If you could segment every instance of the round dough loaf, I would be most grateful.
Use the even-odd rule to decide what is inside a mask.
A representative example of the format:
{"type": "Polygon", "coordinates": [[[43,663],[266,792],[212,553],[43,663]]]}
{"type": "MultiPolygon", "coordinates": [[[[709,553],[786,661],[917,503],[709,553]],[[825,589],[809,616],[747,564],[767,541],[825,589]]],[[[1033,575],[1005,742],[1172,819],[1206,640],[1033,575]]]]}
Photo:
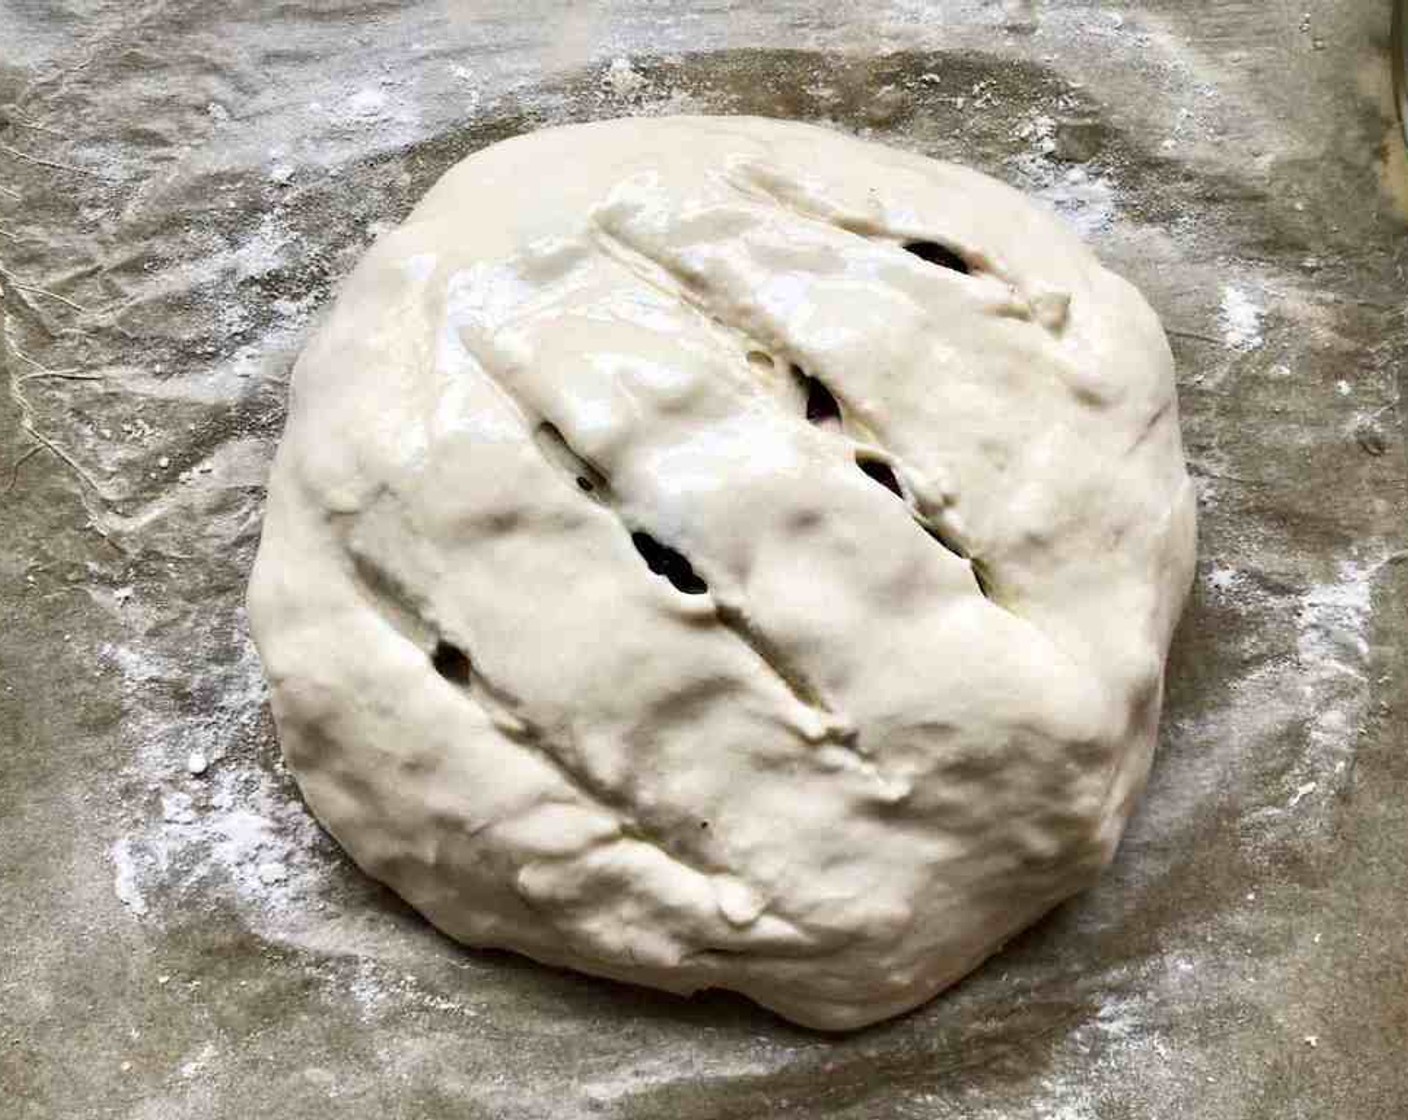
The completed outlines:
{"type": "Polygon", "coordinates": [[[1183,464],[1169,351],[1155,313],[1046,212],[987,176],[801,124],[745,117],[617,120],[538,132],[481,150],[448,172],[402,225],[371,248],[299,360],[248,601],[285,754],[314,813],[360,864],[456,939],[676,992],[726,986],[811,1027],[853,1028],[911,1008],[952,983],[1057,902],[1088,885],[1111,856],[1146,772],[1156,737],[1164,657],[1193,570],[1194,498],[1183,464]]]}

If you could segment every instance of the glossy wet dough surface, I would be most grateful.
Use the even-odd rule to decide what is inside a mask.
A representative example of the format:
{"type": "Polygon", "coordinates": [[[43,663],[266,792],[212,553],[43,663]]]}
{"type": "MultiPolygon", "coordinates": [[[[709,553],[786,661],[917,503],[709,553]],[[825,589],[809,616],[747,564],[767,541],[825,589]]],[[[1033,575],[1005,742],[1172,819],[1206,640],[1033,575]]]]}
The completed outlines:
{"type": "Polygon", "coordinates": [[[314,811],[358,861],[456,938],[674,990],[730,986],[810,1026],[859,1026],[927,1000],[1052,905],[1089,882],[1112,853],[1148,767],[1158,720],[1163,659],[1193,568],[1193,494],[1183,465],[1168,346],[1149,306],[1044,211],[979,173],[795,123],[701,117],[609,122],[532,134],[483,151],[451,170],[401,226],[371,249],[299,362],[249,603],[286,754],[314,811]]]}

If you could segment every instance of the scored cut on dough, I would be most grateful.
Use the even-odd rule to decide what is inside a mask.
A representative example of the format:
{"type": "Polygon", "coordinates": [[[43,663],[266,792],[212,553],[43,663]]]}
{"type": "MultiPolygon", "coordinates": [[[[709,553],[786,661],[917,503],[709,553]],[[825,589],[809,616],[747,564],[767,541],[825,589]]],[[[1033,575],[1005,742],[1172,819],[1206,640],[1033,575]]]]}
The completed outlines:
{"type": "Polygon", "coordinates": [[[1166,650],[1193,572],[1195,503],[1182,458],[1170,353],[1155,313],[1044,210],[985,175],[802,124],[751,118],[681,117],[610,121],[535,132],[480,151],[447,172],[404,223],[369,250],[298,361],[248,600],[284,753],[313,812],[359,864],[457,940],[679,992],[726,986],[808,1026],[849,1029],[907,1010],[949,985],[1057,902],[1088,885],[1111,856],[1146,774],[1156,737],[1166,650]]]}

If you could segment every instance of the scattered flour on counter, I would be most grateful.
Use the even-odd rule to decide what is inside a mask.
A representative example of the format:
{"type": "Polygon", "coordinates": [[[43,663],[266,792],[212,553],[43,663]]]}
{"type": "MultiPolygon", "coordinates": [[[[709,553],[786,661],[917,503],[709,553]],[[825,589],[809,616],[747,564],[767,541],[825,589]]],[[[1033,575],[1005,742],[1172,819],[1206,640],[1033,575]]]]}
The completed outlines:
{"type": "Polygon", "coordinates": [[[1389,559],[1366,563],[1348,558],[1337,563],[1336,578],[1302,591],[1294,600],[1295,644],[1292,656],[1267,662],[1234,686],[1238,700],[1235,713],[1229,713],[1228,730],[1245,736],[1258,720],[1269,718],[1284,728],[1283,734],[1301,734],[1304,749],[1260,808],[1245,807],[1245,821],[1280,832],[1290,827],[1302,842],[1310,843],[1332,824],[1327,810],[1350,777],[1356,750],[1370,713],[1373,692],[1370,635],[1373,619],[1373,585],[1389,559]]]}
{"type": "MultiPolygon", "coordinates": [[[[1186,958],[1154,958],[1141,965],[1133,976],[1121,977],[1121,986],[1142,994],[1131,996],[1105,996],[1094,1014],[1063,1036],[1057,1045],[1065,1055],[1055,1068],[1073,1071],[1041,1076],[1034,1082],[1038,1088],[1020,1114],[1039,1120],[1098,1120],[1112,1111],[1111,1086],[1120,1084],[1121,1072],[1134,1065],[1145,1071],[1139,1096],[1132,1102],[1126,1089],[1120,1093],[1122,1105],[1170,1102],[1180,1074],[1166,1062],[1168,1049],[1159,1020],[1167,1006],[1185,1002],[1197,986],[1186,958]]],[[[986,1108],[976,1113],[954,1113],[954,1120],[1008,1120],[1014,1113],[1004,1108],[986,1108]]]]}
{"type": "MultiPolygon", "coordinates": [[[[1253,670],[1229,684],[1234,702],[1196,728],[1179,728],[1214,749],[1235,739],[1258,739],[1273,734],[1302,736],[1303,748],[1260,807],[1243,806],[1244,820],[1283,835],[1291,828],[1300,842],[1313,843],[1331,823],[1328,811],[1334,795],[1349,780],[1358,743],[1369,716],[1373,692],[1371,635],[1374,583],[1389,561],[1385,557],[1372,562],[1340,559],[1333,579],[1284,598],[1259,593],[1251,583],[1242,589],[1235,578],[1219,579],[1225,569],[1213,568],[1204,582],[1218,598],[1228,597],[1239,609],[1293,615],[1295,648],[1275,657],[1255,656],[1253,670]]],[[[1227,754],[1227,765],[1237,765],[1236,756],[1227,754]]]]}
{"type": "Polygon", "coordinates": [[[646,77],[634,69],[631,61],[628,57],[618,56],[611,62],[604,75],[603,84],[616,98],[629,98],[641,94],[649,84],[646,77]]]}
{"type": "MultiPolygon", "coordinates": [[[[703,1071],[691,1045],[676,1043],[661,1051],[641,1055],[637,1061],[608,1073],[585,1077],[579,1085],[579,1091],[590,1112],[607,1109],[621,1109],[639,1094],[644,1094],[647,1099],[665,1085],[689,1084],[697,1079],[703,1071]]],[[[758,1046],[739,1053],[731,1064],[729,1076],[744,1079],[750,1077],[761,1078],[785,1068],[793,1058],[783,1049],[758,1046]]],[[[620,1114],[631,1111],[627,1106],[620,1114]]]]}
{"type": "Polygon", "coordinates": [[[313,967],[313,971],[327,981],[330,988],[350,996],[357,1008],[357,1013],[362,1022],[371,1024],[388,1015],[395,1015],[408,1006],[420,1009],[444,1012],[469,1018],[477,1018],[480,1013],[463,1001],[445,996],[429,989],[414,975],[396,967],[394,963],[362,955],[353,961],[323,962],[313,967]]]}
{"type": "Polygon", "coordinates": [[[1243,576],[1234,568],[1213,564],[1209,569],[1205,578],[1206,585],[1217,597],[1222,598],[1230,596],[1238,589],[1238,585],[1243,582],[1243,576]]]}
{"type": "Polygon", "coordinates": [[[281,224],[275,215],[266,214],[261,219],[257,228],[250,234],[234,244],[227,263],[233,267],[236,281],[240,281],[267,276],[286,264],[286,250],[295,239],[293,232],[281,224]]]}
{"type": "Polygon", "coordinates": [[[280,789],[269,775],[253,767],[229,767],[216,774],[208,809],[194,819],[192,829],[165,837],[176,845],[194,849],[226,877],[240,900],[266,919],[276,919],[280,913],[304,900],[311,903],[319,892],[321,870],[316,854],[328,844],[314,821],[292,794],[280,789]]]}
{"type": "MultiPolygon", "coordinates": [[[[306,911],[316,909],[333,865],[332,844],[299,801],[291,782],[281,779],[282,763],[260,762],[266,689],[254,646],[244,638],[235,662],[207,670],[219,678],[213,709],[206,716],[183,716],[173,721],[146,704],[133,705],[134,734],[140,742],[131,774],[146,792],[133,825],[110,848],[116,894],[135,915],[160,922],[166,909],[198,900],[202,905],[221,900],[234,904],[252,930],[276,939],[304,923],[306,911]],[[198,755],[205,767],[193,773],[191,758],[198,755]]],[[[125,647],[107,647],[103,660],[120,670],[134,694],[172,680],[189,680],[189,668],[125,647]]]]}
{"type": "MultiPolygon", "coordinates": [[[[1225,789],[1248,788],[1248,774],[1256,775],[1251,791],[1227,806],[1235,811],[1247,843],[1272,849],[1284,845],[1300,851],[1324,852],[1333,832],[1339,795],[1352,779],[1356,754],[1370,721],[1376,684],[1372,638],[1375,584],[1391,559],[1380,551],[1378,560],[1344,557],[1327,568],[1333,575],[1322,583],[1289,587],[1253,565],[1235,568],[1224,560],[1213,563],[1200,578],[1200,592],[1209,604],[1238,611],[1257,636],[1237,642],[1246,669],[1224,680],[1225,700],[1192,717],[1170,717],[1164,733],[1178,744],[1164,765],[1177,771],[1144,806],[1144,820],[1170,837],[1183,835],[1186,822],[1196,819],[1199,808],[1219,801],[1225,789]],[[1263,745],[1277,741],[1299,744],[1269,771],[1263,745]]],[[[1163,845],[1142,855],[1151,869],[1165,857],[1163,845]]]]}
{"type": "Polygon", "coordinates": [[[148,907],[138,886],[139,873],[136,859],[133,854],[131,840],[125,837],[115,842],[110,849],[110,857],[114,867],[114,891],[119,900],[135,914],[141,916],[147,913],[148,907]]]}
{"type": "Polygon", "coordinates": [[[1059,98],[1049,109],[1033,111],[1013,132],[1014,138],[1026,141],[1028,148],[1014,160],[1021,187],[1053,208],[1082,239],[1095,240],[1113,226],[1117,217],[1116,202],[1117,181],[1110,172],[1092,161],[1073,166],[1057,158],[1057,120],[1050,114],[1070,112],[1073,104],[1059,98]]]}
{"type": "Polygon", "coordinates": [[[1260,349],[1264,344],[1262,325],[1264,308],[1243,289],[1233,285],[1224,285],[1222,289],[1219,314],[1219,320],[1225,345],[1231,349],[1244,352],[1260,349]]]}
{"type": "Polygon", "coordinates": [[[1387,560],[1366,565],[1344,560],[1338,566],[1338,580],[1311,588],[1301,596],[1297,617],[1296,659],[1300,672],[1300,692],[1310,720],[1303,772],[1295,775],[1299,785],[1342,773],[1352,757],[1356,741],[1368,711],[1371,693],[1368,669],[1373,580],[1387,560]]]}
{"type": "MultiPolygon", "coordinates": [[[[934,1111],[937,1120],[1006,1120],[1018,1116],[1042,1120],[1095,1120],[1115,1114],[1160,1117],[1201,1115],[1197,1108],[1211,1072],[1210,1055],[1191,1052],[1177,1041],[1182,1021],[1211,1002],[1226,1007],[1263,1009],[1267,991],[1291,982],[1281,971],[1285,961],[1270,962],[1272,976],[1250,972],[1241,953],[1229,951],[1225,940],[1235,936],[1234,927],[1218,925],[1206,931],[1206,948],[1185,947],[1118,968],[1103,980],[1112,990],[1099,996],[1095,1013],[1067,1033],[1052,1038],[1059,1055],[1049,1065],[1056,1072],[1034,1076],[1035,1093],[1024,1088],[1020,1106],[990,1105],[971,1110],[965,1107],[934,1111]]],[[[1297,1023],[1278,1024],[1281,1038],[1300,1040],[1303,1030],[1297,1023]]]]}
{"type": "Polygon", "coordinates": [[[356,971],[346,989],[358,1006],[362,1020],[366,1022],[375,1018],[379,1010],[389,997],[388,986],[378,975],[375,966],[370,960],[363,959],[357,962],[356,971]]]}
{"type": "Polygon", "coordinates": [[[355,93],[345,101],[345,115],[350,118],[363,121],[374,121],[384,118],[387,114],[387,95],[383,90],[376,88],[365,88],[355,93]]]}
{"type": "Polygon", "coordinates": [[[195,1055],[182,1063],[178,1070],[179,1076],[184,1079],[190,1079],[203,1074],[218,1056],[218,1050],[214,1043],[206,1041],[195,1055]]]}
{"type": "Polygon", "coordinates": [[[1026,140],[1042,155],[1052,155],[1056,150],[1057,146],[1055,138],[1056,128],[1056,121],[1046,113],[1037,112],[1031,115],[1016,131],[1017,138],[1026,140]]]}
{"type": "MultiPolygon", "coordinates": [[[[658,116],[706,111],[688,91],[658,78],[654,80],[637,69],[630,57],[618,56],[601,69],[598,90],[598,100],[610,105],[617,114],[631,116],[658,116]]],[[[569,112],[564,115],[561,110],[573,108],[570,104],[563,104],[548,113],[555,123],[568,123],[576,118],[569,112]]]]}
{"type": "Polygon", "coordinates": [[[1033,190],[1034,195],[1051,205],[1083,239],[1092,239],[1112,225],[1116,217],[1115,193],[1116,181],[1107,173],[1093,175],[1083,172],[1078,175],[1069,173],[1033,190]]]}
{"type": "Polygon", "coordinates": [[[1287,802],[1287,808],[1295,808],[1304,797],[1314,792],[1318,787],[1318,783],[1314,781],[1308,781],[1298,787],[1287,802]]]}

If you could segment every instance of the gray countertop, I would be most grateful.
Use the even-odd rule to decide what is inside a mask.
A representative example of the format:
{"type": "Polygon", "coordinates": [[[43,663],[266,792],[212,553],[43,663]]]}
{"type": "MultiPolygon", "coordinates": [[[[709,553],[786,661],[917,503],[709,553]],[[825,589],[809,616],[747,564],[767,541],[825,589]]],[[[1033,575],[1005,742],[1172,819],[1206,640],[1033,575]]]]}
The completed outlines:
{"type": "Polygon", "coordinates": [[[8,1117],[803,1118],[1389,1118],[1408,1109],[1408,472],[1400,391],[1408,365],[1408,161],[1392,118],[1387,3],[1134,0],[1116,7],[1059,2],[567,3],[59,2],[0,2],[0,368],[9,386],[0,404],[0,1115],[8,1117]],[[1026,933],[957,988],[912,1015],[847,1037],[818,1036],[722,993],[681,1000],[453,946],[348,863],[308,817],[282,768],[241,604],[293,356],[349,266],[454,161],[488,142],[553,122],[675,111],[761,114],[813,120],[981,168],[1046,198],[1163,316],[1178,363],[1185,442],[1202,501],[1199,578],[1172,654],[1161,749],[1144,803],[1103,882],[1026,933]]]}

